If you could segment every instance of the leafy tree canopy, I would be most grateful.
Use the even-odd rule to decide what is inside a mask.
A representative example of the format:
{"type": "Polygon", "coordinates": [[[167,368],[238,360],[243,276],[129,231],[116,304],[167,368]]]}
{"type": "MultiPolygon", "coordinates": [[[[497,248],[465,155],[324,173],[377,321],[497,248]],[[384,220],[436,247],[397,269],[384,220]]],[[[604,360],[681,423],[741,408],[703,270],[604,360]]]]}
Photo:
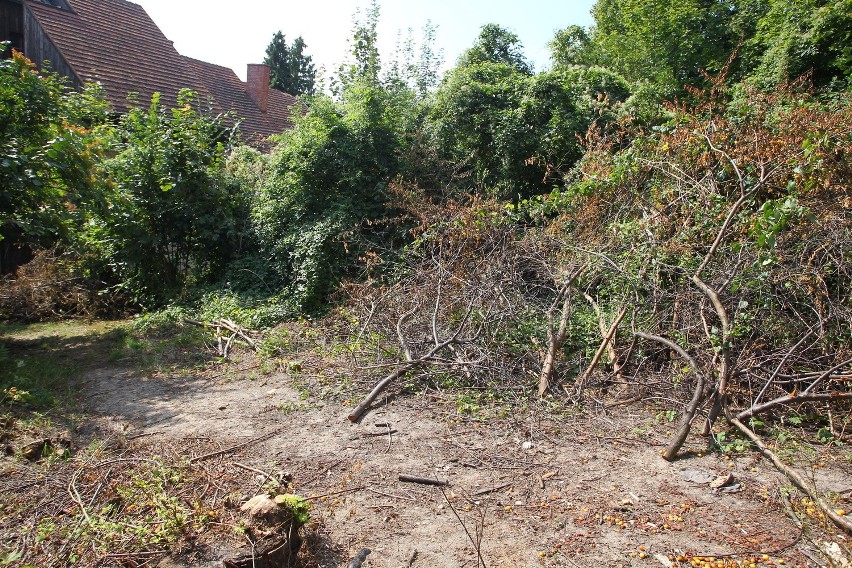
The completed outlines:
{"type": "Polygon", "coordinates": [[[596,62],[621,74],[632,83],[646,79],[665,87],[673,93],[680,92],[685,85],[702,82],[701,69],[715,74],[722,68],[736,47],[739,39],[734,34],[731,23],[736,10],[736,4],[729,0],[686,0],[682,2],[631,0],[599,0],[593,9],[596,25],[593,34],[596,51],[584,52],[594,58],[596,62]]]}
{"type": "Polygon", "coordinates": [[[478,37],[473,46],[464,52],[457,63],[459,67],[484,63],[493,63],[507,65],[524,74],[532,75],[532,67],[523,54],[523,45],[516,34],[496,24],[485,24],[481,29],[478,37]]]}
{"type": "Polygon", "coordinates": [[[89,127],[106,119],[106,104],[99,99],[95,88],[79,93],[65,93],[63,81],[55,75],[39,73],[32,62],[18,52],[13,52],[12,58],[0,61],[0,241],[4,234],[21,234],[32,242],[49,243],[64,234],[78,207],[99,198],[94,190],[93,163],[97,147],[89,127]]]}
{"type": "Polygon", "coordinates": [[[754,71],[751,77],[760,85],[766,87],[810,73],[815,85],[826,86],[839,81],[838,89],[842,89],[852,75],[852,0],[804,0],[800,1],[782,0],[768,0],[764,13],[757,23],[755,33],[749,43],[750,52],[755,54],[754,71]]]}

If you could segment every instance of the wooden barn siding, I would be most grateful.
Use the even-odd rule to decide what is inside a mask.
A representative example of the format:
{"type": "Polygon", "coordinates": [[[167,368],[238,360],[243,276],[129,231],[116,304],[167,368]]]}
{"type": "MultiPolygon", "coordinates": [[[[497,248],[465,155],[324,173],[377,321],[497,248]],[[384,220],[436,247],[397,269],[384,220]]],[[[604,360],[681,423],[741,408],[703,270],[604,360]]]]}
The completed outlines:
{"type": "Polygon", "coordinates": [[[69,86],[73,88],[78,89],[82,87],[82,83],[73,70],[46,34],[41,26],[29,9],[25,9],[24,18],[25,40],[25,55],[41,67],[46,60],[50,62],[49,69],[69,79],[69,86]]]}
{"type": "Polygon", "coordinates": [[[0,41],[12,41],[11,47],[21,51],[23,50],[23,7],[20,2],[13,0],[0,0],[0,41]]]}

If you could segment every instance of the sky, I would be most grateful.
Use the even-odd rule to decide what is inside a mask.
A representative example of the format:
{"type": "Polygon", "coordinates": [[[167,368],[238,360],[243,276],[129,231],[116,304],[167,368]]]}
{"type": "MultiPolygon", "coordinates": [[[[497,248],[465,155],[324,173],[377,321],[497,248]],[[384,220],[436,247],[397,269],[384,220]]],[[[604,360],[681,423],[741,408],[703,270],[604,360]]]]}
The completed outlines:
{"type": "MultiPolygon", "coordinates": [[[[366,11],[370,0],[242,0],[231,3],[212,2],[208,0],[132,0],[143,7],[181,54],[231,68],[245,81],[247,63],[261,63],[274,33],[281,29],[289,43],[301,35],[307,45],[305,53],[312,56],[317,69],[324,65],[330,75],[344,60],[356,10],[366,11]]],[[[549,54],[546,45],[557,30],[572,25],[592,25],[590,11],[594,0],[430,0],[422,1],[384,0],[380,2],[379,43],[382,61],[388,61],[395,50],[399,34],[413,28],[415,39],[419,39],[421,30],[428,21],[437,27],[435,47],[444,50],[445,69],[452,67],[459,55],[474,43],[482,24],[496,23],[516,33],[525,47],[524,52],[539,71],[549,66],[549,54]]]]}

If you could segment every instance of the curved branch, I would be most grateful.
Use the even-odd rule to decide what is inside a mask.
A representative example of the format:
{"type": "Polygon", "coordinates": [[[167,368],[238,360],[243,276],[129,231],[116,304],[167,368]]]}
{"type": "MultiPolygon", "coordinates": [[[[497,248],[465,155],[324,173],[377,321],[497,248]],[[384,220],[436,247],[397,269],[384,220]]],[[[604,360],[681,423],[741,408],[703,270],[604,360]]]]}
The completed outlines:
{"type": "Polygon", "coordinates": [[[699,368],[693,357],[687,353],[684,349],[672,341],[663,337],[641,332],[633,332],[636,336],[660,343],[673,350],[689,363],[698,379],[694,391],[693,396],[683,413],[677,433],[663,453],[663,458],[672,462],[689,434],[692,421],[703,398],[704,387],[707,382],[706,378],[699,368]]]}
{"type": "Polygon", "coordinates": [[[741,420],[746,420],[756,415],[771,409],[777,406],[813,401],[831,401],[852,400],[852,393],[844,393],[835,392],[831,393],[811,394],[803,394],[779,397],[759,405],[752,406],[736,415],[736,419],[741,420]]]}

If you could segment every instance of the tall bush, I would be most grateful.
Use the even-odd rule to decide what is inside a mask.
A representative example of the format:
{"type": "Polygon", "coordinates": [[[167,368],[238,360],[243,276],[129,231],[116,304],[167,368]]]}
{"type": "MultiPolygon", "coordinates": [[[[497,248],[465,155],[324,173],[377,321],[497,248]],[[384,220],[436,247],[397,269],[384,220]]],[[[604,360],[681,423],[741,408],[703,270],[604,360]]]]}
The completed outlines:
{"type": "Polygon", "coordinates": [[[50,73],[39,73],[34,64],[18,52],[13,52],[12,58],[0,61],[0,241],[5,237],[17,239],[21,244],[51,246],[66,235],[78,214],[77,210],[97,200],[93,175],[96,145],[89,126],[105,119],[104,104],[91,90],[81,94],[65,93],[63,81],[50,73]]]}
{"type": "Polygon", "coordinates": [[[401,142],[387,91],[365,81],[356,81],[347,88],[344,103],[336,103],[326,98],[318,99],[304,117],[298,120],[294,130],[285,134],[273,157],[272,174],[258,195],[253,212],[256,234],[263,252],[285,280],[290,297],[295,307],[308,311],[320,310],[325,299],[344,275],[353,273],[355,260],[368,248],[370,239],[383,237],[382,221],[388,212],[387,185],[398,170],[398,154],[401,142]]]}
{"type": "Polygon", "coordinates": [[[134,109],[123,116],[113,135],[112,144],[115,156],[104,163],[104,172],[111,182],[111,206],[107,212],[92,219],[88,233],[88,243],[108,264],[109,269],[132,298],[144,305],[155,305],[185,294],[192,286],[213,279],[239,250],[242,230],[240,220],[248,214],[246,201],[238,183],[224,169],[226,152],[232,142],[232,134],[222,117],[213,117],[200,110],[198,96],[185,90],[179,97],[179,107],[172,109],[162,108],[155,93],[148,109],[134,109]]]}

